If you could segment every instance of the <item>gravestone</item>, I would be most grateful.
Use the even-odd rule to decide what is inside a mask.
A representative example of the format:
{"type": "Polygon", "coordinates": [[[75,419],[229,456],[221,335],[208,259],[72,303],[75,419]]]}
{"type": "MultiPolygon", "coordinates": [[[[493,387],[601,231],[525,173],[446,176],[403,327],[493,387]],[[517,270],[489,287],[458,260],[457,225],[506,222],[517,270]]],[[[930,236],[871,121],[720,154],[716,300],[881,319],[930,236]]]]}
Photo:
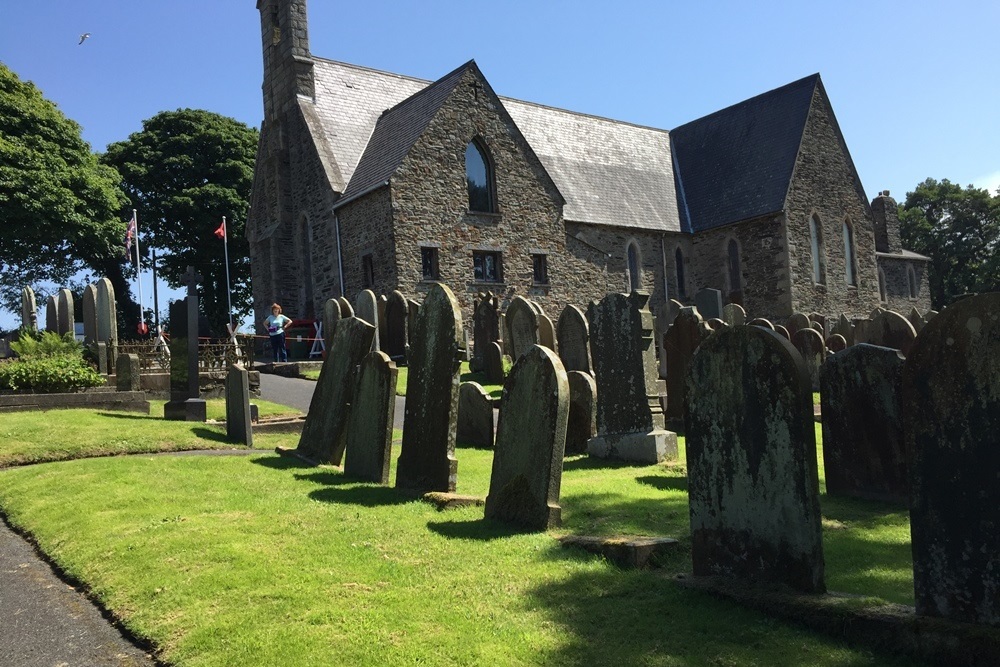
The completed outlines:
{"type": "Polygon", "coordinates": [[[84,344],[89,345],[97,342],[97,289],[95,285],[87,285],[84,289],[82,301],[82,305],[84,337],[84,344]]]}
{"type": "Polygon", "coordinates": [[[140,358],[138,354],[123,354],[118,357],[115,365],[116,371],[116,387],[117,391],[128,391],[130,392],[141,391],[141,369],[140,358]]]}
{"type": "Polygon", "coordinates": [[[841,314],[837,321],[833,326],[831,330],[831,334],[837,334],[843,337],[847,346],[850,346],[854,344],[854,335],[853,337],[854,328],[852,322],[843,314],[841,314]]]}
{"type": "Polygon", "coordinates": [[[666,379],[667,391],[667,409],[666,418],[668,423],[677,424],[682,427],[684,422],[686,394],[686,378],[690,362],[696,350],[705,336],[702,319],[697,310],[687,306],[681,310],[664,337],[664,349],[666,353],[667,375],[666,379]]]}
{"type": "Polygon", "coordinates": [[[688,379],[687,454],[693,569],[695,576],[720,576],[784,584],[800,591],[815,593],[825,590],[816,452],[811,391],[801,359],[787,340],[760,327],[736,327],[717,332],[703,343],[693,361],[688,379]]]}
{"type": "Polygon", "coordinates": [[[75,308],[74,298],[72,293],[69,289],[63,288],[57,291],[56,300],[56,306],[57,330],[60,335],[71,334],[75,334],[75,320],[74,316],[75,308]]]}
{"type": "Polygon", "coordinates": [[[746,310],[741,305],[733,303],[724,305],[723,309],[722,320],[726,322],[729,326],[740,326],[745,324],[747,320],[746,310]]]}
{"type": "MultiPolygon", "coordinates": [[[[170,399],[164,406],[164,418],[168,420],[205,422],[206,418],[206,403],[200,396],[198,351],[199,315],[197,285],[203,277],[189,265],[183,277],[187,288],[187,297],[173,301],[169,304],[170,324],[170,399]]],[[[98,286],[99,310],[99,337],[101,334],[101,298],[102,290],[100,282],[98,286]]],[[[109,349],[109,360],[115,352],[109,349]]]]}
{"type": "Polygon", "coordinates": [[[663,346],[663,337],[673,322],[683,305],[674,299],[671,299],[666,302],[659,305],[654,314],[654,333],[655,351],[657,356],[659,377],[664,380],[667,376],[667,356],[663,346]]]}
{"type": "Polygon", "coordinates": [[[475,382],[462,382],[459,389],[459,396],[457,426],[457,440],[465,444],[481,448],[492,448],[494,444],[494,426],[493,403],[491,398],[485,391],[482,386],[475,382]]]}
{"type": "Polygon", "coordinates": [[[923,316],[920,313],[915,307],[912,307],[907,317],[908,320],[918,335],[925,323],[923,316]]]}
{"type": "Polygon", "coordinates": [[[806,370],[809,376],[811,391],[819,391],[819,378],[820,370],[826,357],[826,345],[821,334],[811,327],[807,327],[798,330],[792,337],[792,344],[800,354],[805,364],[806,370]]]}
{"type": "MultiPolygon", "coordinates": [[[[665,430],[663,413],[659,401],[659,381],[652,342],[653,326],[652,315],[647,308],[649,294],[635,290],[631,295],[611,293],[598,302],[591,302],[587,313],[590,324],[592,355],[597,384],[597,435],[588,442],[588,453],[598,458],[609,458],[648,463],[657,463],[677,457],[677,439],[675,433],[665,430]]],[[[673,326],[683,317],[684,310],[673,326]]]]}
{"type": "Polygon", "coordinates": [[[727,326],[729,326],[722,319],[718,318],[713,318],[706,321],[705,324],[707,327],[713,331],[716,331],[727,326]]]}
{"type": "Polygon", "coordinates": [[[97,359],[98,371],[101,375],[109,375],[109,366],[108,359],[109,353],[108,348],[108,344],[102,341],[98,341],[94,346],[95,355],[97,359]]]}
{"type": "Polygon", "coordinates": [[[869,343],[899,350],[905,357],[912,346],[917,334],[912,324],[901,315],[893,311],[884,310],[875,317],[870,326],[868,339],[869,343]]]}
{"type": "Polygon", "coordinates": [[[746,323],[750,326],[755,326],[767,329],[775,332],[775,325],[769,320],[765,318],[756,318],[746,323]]]}
{"type": "Polygon", "coordinates": [[[342,320],[350,317],[354,317],[355,315],[352,305],[346,297],[342,296],[338,298],[338,302],[340,306],[342,320]]]}
{"type": "Polygon", "coordinates": [[[337,325],[341,319],[341,311],[339,301],[334,298],[325,300],[323,307],[322,324],[325,350],[328,356],[332,345],[333,336],[337,325]]]}
{"type": "Polygon", "coordinates": [[[118,341],[118,329],[116,300],[114,288],[110,280],[105,277],[97,281],[96,285],[97,293],[97,305],[96,309],[97,317],[97,341],[107,343],[108,355],[108,371],[112,373],[115,359],[117,355],[118,341]]]}
{"type": "Polygon", "coordinates": [[[925,325],[904,363],[902,384],[905,436],[912,455],[910,512],[916,608],[918,615],[939,616],[958,621],[1000,626],[1000,529],[1000,343],[1000,292],[965,297],[944,310],[925,325]]]}
{"type": "Polygon", "coordinates": [[[774,331],[790,342],[791,340],[791,335],[787,329],[787,328],[782,325],[774,325],[774,331]]]}
{"type": "Polygon", "coordinates": [[[570,402],[565,451],[566,455],[587,453],[587,442],[596,435],[596,398],[597,388],[596,381],[591,373],[579,371],[568,371],[567,376],[569,384],[570,402]]]}
{"type": "Polygon", "coordinates": [[[407,300],[407,323],[406,327],[407,335],[407,349],[412,342],[411,338],[415,329],[416,322],[419,315],[420,308],[420,304],[413,300],[407,300]]]}
{"type": "Polygon", "coordinates": [[[867,319],[860,318],[852,320],[853,330],[853,344],[871,343],[872,331],[872,321],[867,319]]]}
{"type": "Polygon", "coordinates": [[[908,471],[910,458],[905,449],[900,403],[900,397],[903,360],[897,352],[889,348],[860,344],[828,357],[820,373],[823,436],[822,442],[827,491],[831,495],[843,495],[883,501],[906,502],[909,494],[908,471]]]}
{"type": "Polygon", "coordinates": [[[696,307],[703,320],[708,320],[714,318],[722,318],[723,309],[722,294],[720,290],[709,288],[702,288],[695,294],[694,301],[696,307]]]}
{"type": "Polygon", "coordinates": [[[249,447],[253,447],[253,438],[251,422],[251,413],[249,383],[249,375],[245,367],[240,364],[230,364],[225,381],[226,418],[226,429],[228,439],[249,447]]]}
{"type": "Polygon", "coordinates": [[[38,327],[37,306],[34,292],[30,286],[25,286],[22,288],[21,309],[21,324],[22,328],[32,331],[37,331],[38,327]]]}
{"type": "Polygon", "coordinates": [[[353,316],[342,319],[337,325],[331,346],[324,361],[312,398],[297,448],[293,451],[282,449],[278,452],[282,454],[293,453],[303,459],[318,463],[341,464],[346,444],[345,436],[353,398],[356,368],[371,350],[375,335],[375,327],[359,318],[353,316]]]}
{"type": "Polygon", "coordinates": [[[799,330],[811,327],[811,322],[809,318],[806,314],[799,312],[795,312],[789,317],[784,325],[791,337],[799,330]]]}
{"type": "Polygon", "coordinates": [[[360,291],[356,298],[354,311],[356,316],[375,327],[373,346],[373,350],[380,350],[378,311],[378,302],[377,297],[372,290],[367,289],[360,291]]]}
{"type": "Polygon", "coordinates": [[[462,329],[461,310],[456,297],[447,286],[437,282],[431,288],[422,305],[411,333],[408,360],[409,364],[402,445],[397,467],[396,487],[422,494],[435,491],[454,492],[456,487],[457,463],[455,456],[456,427],[461,364],[460,355],[462,329]]]}
{"type": "Polygon", "coordinates": [[[58,320],[58,315],[55,296],[49,296],[46,301],[46,331],[57,332],[59,327],[58,320]]]}
{"type": "Polygon", "coordinates": [[[555,326],[551,320],[543,312],[539,312],[538,317],[538,328],[539,344],[553,351],[558,353],[556,333],[555,326]]]}
{"type": "Polygon", "coordinates": [[[505,314],[505,318],[507,329],[505,340],[506,353],[515,361],[533,345],[539,344],[539,329],[537,308],[527,299],[517,296],[511,302],[505,314]]]}
{"type": "Polygon", "coordinates": [[[377,299],[378,333],[378,337],[380,345],[380,349],[386,339],[386,335],[387,329],[385,315],[385,310],[387,302],[387,297],[384,295],[379,295],[377,299]]]}
{"type": "Polygon", "coordinates": [[[487,346],[485,354],[485,370],[487,381],[491,384],[497,384],[502,385],[505,380],[505,376],[503,358],[503,352],[498,342],[493,342],[487,346]]]}
{"type": "Polygon", "coordinates": [[[346,429],[347,445],[344,462],[344,475],[386,485],[389,481],[393,429],[396,401],[395,391],[398,373],[396,366],[384,352],[375,351],[365,356],[361,363],[360,372],[346,429]]]}
{"type": "Polygon", "coordinates": [[[394,291],[387,297],[385,317],[386,321],[386,338],[383,344],[383,351],[392,359],[398,361],[405,361],[405,353],[407,341],[407,330],[408,308],[405,296],[400,291],[394,291]]]}
{"type": "Polygon", "coordinates": [[[474,303],[473,316],[473,356],[470,362],[470,371],[477,372],[484,370],[486,366],[486,357],[487,349],[490,344],[500,340],[500,324],[499,299],[491,292],[479,293],[474,303]]]}
{"type": "Polygon", "coordinates": [[[809,314],[809,319],[815,329],[817,324],[819,327],[818,331],[826,338],[827,333],[827,320],[825,315],[815,312],[814,312],[809,314]]]}
{"type": "Polygon", "coordinates": [[[580,309],[572,305],[567,305],[559,316],[557,325],[558,353],[566,371],[581,371],[587,373],[592,373],[592,365],[589,340],[589,326],[585,315],[580,309]]]}
{"type": "MultiPolygon", "coordinates": [[[[531,530],[543,531],[560,525],[559,497],[569,409],[569,387],[566,372],[553,350],[535,345],[524,353],[515,363],[502,397],[496,439],[489,493],[486,499],[485,518],[519,526],[531,530]]],[[[650,334],[653,328],[650,314],[650,334]]]]}
{"type": "Polygon", "coordinates": [[[825,344],[830,353],[836,353],[845,350],[847,347],[847,343],[843,336],[839,334],[833,334],[826,339],[825,344]]]}

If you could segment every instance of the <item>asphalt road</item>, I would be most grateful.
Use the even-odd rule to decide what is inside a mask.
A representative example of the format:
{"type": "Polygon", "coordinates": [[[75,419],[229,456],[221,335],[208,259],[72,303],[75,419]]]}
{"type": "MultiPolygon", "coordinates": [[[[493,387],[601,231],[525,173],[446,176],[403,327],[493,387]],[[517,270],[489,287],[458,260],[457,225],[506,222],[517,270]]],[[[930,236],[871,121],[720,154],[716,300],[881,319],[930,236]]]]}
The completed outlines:
{"type": "MultiPolygon", "coordinates": [[[[309,407],[316,384],[315,381],[284,377],[267,373],[261,373],[260,382],[261,398],[270,401],[297,408],[304,413],[308,413],[309,407]]],[[[402,429],[405,403],[404,397],[397,396],[394,420],[394,428],[402,429]]]]}

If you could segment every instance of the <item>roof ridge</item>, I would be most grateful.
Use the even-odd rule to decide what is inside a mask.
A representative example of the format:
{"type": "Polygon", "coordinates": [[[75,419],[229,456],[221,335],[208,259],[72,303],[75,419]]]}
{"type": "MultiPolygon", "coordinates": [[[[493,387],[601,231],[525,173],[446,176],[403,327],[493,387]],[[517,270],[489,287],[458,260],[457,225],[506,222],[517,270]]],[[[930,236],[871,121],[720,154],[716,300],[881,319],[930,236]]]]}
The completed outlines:
{"type": "Polygon", "coordinates": [[[622,120],[599,115],[586,113],[540,103],[503,96],[497,96],[503,101],[510,101],[526,105],[588,118],[643,129],[669,134],[669,130],[652,126],[622,120]]]}
{"type": "Polygon", "coordinates": [[[803,84],[809,80],[813,80],[813,85],[820,80],[820,75],[818,72],[780,86],[771,90],[758,94],[704,115],[677,126],[669,131],[673,132],[692,124],[730,111],[734,109],[757,101],[765,97],[776,94],[803,84]]]}

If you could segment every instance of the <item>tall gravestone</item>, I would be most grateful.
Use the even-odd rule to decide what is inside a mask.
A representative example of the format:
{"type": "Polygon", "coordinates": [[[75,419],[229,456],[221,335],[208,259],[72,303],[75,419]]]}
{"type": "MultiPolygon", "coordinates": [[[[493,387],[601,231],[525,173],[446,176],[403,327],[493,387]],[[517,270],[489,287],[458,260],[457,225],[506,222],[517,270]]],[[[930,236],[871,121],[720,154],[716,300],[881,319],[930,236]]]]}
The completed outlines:
{"type": "MultiPolygon", "coordinates": [[[[203,277],[190,266],[184,275],[188,295],[183,299],[172,301],[169,306],[170,322],[170,399],[164,406],[164,418],[168,420],[187,421],[206,421],[206,403],[200,396],[200,385],[198,352],[199,312],[197,290],[197,285],[203,277]]],[[[99,283],[97,296],[101,297],[101,287],[99,283]]],[[[109,358],[114,354],[109,349],[109,358]]]]}
{"type": "Polygon", "coordinates": [[[407,300],[407,314],[406,333],[407,331],[406,345],[408,350],[411,343],[411,338],[415,329],[417,319],[419,315],[420,307],[420,303],[413,300],[407,300]]]}
{"type": "Polygon", "coordinates": [[[432,287],[422,305],[411,333],[408,360],[409,364],[402,445],[397,467],[396,487],[420,493],[455,491],[457,468],[455,449],[462,338],[461,312],[457,299],[447,286],[437,283],[432,287]]]}
{"type": "Polygon", "coordinates": [[[583,454],[587,452],[587,442],[597,434],[596,423],[596,400],[597,388],[596,381],[591,373],[580,371],[567,371],[570,393],[570,403],[565,450],[565,454],[583,454]]]}
{"type": "Polygon", "coordinates": [[[569,388],[567,376],[560,360],[552,350],[536,345],[524,353],[514,365],[502,397],[489,491],[485,507],[485,517],[531,530],[545,530],[560,525],[561,509],[558,505],[569,409],[569,388]]]}
{"type": "Polygon", "coordinates": [[[25,286],[22,288],[21,311],[21,324],[22,328],[32,331],[37,331],[38,327],[37,306],[34,292],[30,286],[25,286]]]}
{"type": "Polygon", "coordinates": [[[572,305],[567,305],[563,310],[558,319],[556,332],[558,343],[558,353],[566,371],[592,372],[589,326],[585,315],[580,309],[572,305]]]}
{"type": "Polygon", "coordinates": [[[505,351],[515,361],[533,345],[539,344],[539,330],[538,311],[535,305],[525,298],[517,296],[511,302],[507,309],[505,318],[507,329],[505,341],[505,351]]]}
{"type": "Polygon", "coordinates": [[[538,313],[538,324],[539,344],[553,351],[558,353],[558,349],[555,325],[549,317],[542,312],[538,313]]]}
{"type": "Polygon", "coordinates": [[[121,354],[116,361],[116,387],[117,391],[123,391],[132,392],[141,390],[141,364],[139,354],[121,354]]]}
{"type": "Polygon", "coordinates": [[[647,307],[649,294],[637,291],[630,294],[609,294],[599,302],[592,302],[588,309],[588,319],[590,323],[592,356],[597,383],[597,436],[588,442],[588,452],[591,456],[650,463],[656,463],[677,457],[677,435],[665,429],[663,412],[659,403],[658,376],[652,338],[653,332],[652,316],[647,307]]]}
{"type": "Polygon", "coordinates": [[[945,309],[925,325],[905,361],[903,372],[903,420],[907,444],[913,455],[910,513],[916,610],[918,614],[994,626],[1000,625],[1000,431],[1000,292],[968,296],[945,309]]]}
{"type": "Polygon", "coordinates": [[[377,295],[377,302],[378,328],[378,335],[381,351],[381,346],[386,339],[387,328],[386,324],[385,313],[387,302],[387,297],[384,295],[377,295]]]}
{"type": "Polygon", "coordinates": [[[473,355],[470,365],[470,370],[477,372],[484,370],[486,365],[486,351],[489,344],[499,341],[501,337],[499,325],[500,324],[499,299],[491,292],[485,292],[478,295],[474,302],[473,317],[473,355]]]}
{"type": "Polygon", "coordinates": [[[322,325],[324,341],[324,346],[328,356],[332,346],[332,342],[336,327],[341,319],[341,311],[339,302],[336,298],[326,299],[323,306],[322,325]]]}
{"type": "Polygon", "coordinates": [[[383,344],[383,351],[392,359],[396,361],[404,361],[407,342],[407,330],[408,308],[405,296],[400,291],[394,291],[388,296],[385,309],[386,327],[386,338],[383,344]]]}
{"type": "Polygon", "coordinates": [[[868,340],[870,344],[898,349],[905,357],[917,336],[914,326],[905,317],[893,311],[883,310],[872,320],[869,331],[868,340]]]}
{"type": "Polygon", "coordinates": [[[98,339],[97,334],[97,289],[95,285],[87,285],[83,291],[82,305],[84,332],[84,343],[88,345],[96,343],[98,339]]]}
{"type": "Polygon", "coordinates": [[[354,317],[355,315],[352,305],[346,297],[342,296],[338,298],[338,302],[340,306],[341,314],[342,318],[354,317]]]}
{"type": "Polygon", "coordinates": [[[666,417],[668,422],[683,424],[686,398],[686,378],[690,361],[705,335],[701,317],[696,309],[690,307],[682,308],[664,337],[664,347],[667,363],[667,410],[666,417]]]}
{"type": "Polygon", "coordinates": [[[344,475],[385,485],[389,483],[393,426],[395,411],[395,391],[398,372],[396,366],[384,352],[372,352],[363,359],[347,426],[347,446],[344,462],[344,475]]]}
{"type": "Polygon", "coordinates": [[[704,320],[715,318],[721,319],[723,314],[722,293],[720,290],[709,288],[702,288],[696,293],[694,298],[695,306],[704,320]]]}
{"type": "Polygon", "coordinates": [[[245,367],[239,364],[230,364],[225,381],[226,418],[227,437],[231,440],[248,447],[253,447],[249,383],[249,375],[245,367]]]}
{"type": "Polygon", "coordinates": [[[96,282],[97,296],[97,341],[106,343],[108,354],[107,364],[109,372],[113,372],[114,360],[117,355],[118,341],[118,333],[117,310],[114,287],[109,279],[105,277],[96,282]]]}
{"type": "Polygon", "coordinates": [[[58,320],[58,314],[56,302],[56,298],[54,295],[50,295],[46,301],[46,331],[54,332],[58,332],[59,325],[58,320]]]}
{"type": "Polygon", "coordinates": [[[356,296],[354,310],[355,316],[370,324],[375,327],[373,346],[375,350],[380,350],[378,310],[378,301],[377,297],[373,291],[369,289],[364,289],[356,296]]]}
{"type": "Polygon", "coordinates": [[[56,306],[57,330],[60,335],[71,334],[75,334],[75,316],[74,318],[75,307],[74,298],[72,292],[66,288],[62,288],[57,292],[56,299],[56,306]]]}
{"type": "Polygon", "coordinates": [[[688,379],[686,436],[693,570],[696,576],[718,575],[742,579],[782,583],[804,592],[824,592],[824,574],[815,439],[811,393],[803,364],[791,344],[773,332],[757,327],[733,327],[717,332],[703,343],[694,357],[688,379]]]}
{"type": "Polygon", "coordinates": [[[827,493],[831,495],[843,495],[883,501],[906,502],[909,495],[908,475],[910,459],[905,445],[900,400],[903,360],[896,350],[861,343],[829,357],[824,364],[820,375],[823,437],[822,442],[827,493]]]}
{"type": "Polygon", "coordinates": [[[819,391],[819,378],[820,370],[826,357],[826,345],[821,333],[810,327],[798,329],[792,336],[791,342],[801,356],[810,379],[810,386],[813,391],[819,391]]]}
{"type": "Polygon", "coordinates": [[[295,450],[278,449],[279,454],[293,454],[308,461],[340,465],[346,444],[345,434],[353,396],[356,368],[371,350],[375,334],[375,327],[359,318],[352,316],[339,321],[313,394],[298,445],[295,450]]]}
{"type": "Polygon", "coordinates": [[[485,354],[485,373],[488,383],[502,385],[505,380],[504,357],[500,344],[494,341],[487,346],[485,354]]]}
{"type": "Polygon", "coordinates": [[[494,444],[494,414],[492,398],[485,392],[482,386],[475,382],[464,382],[460,384],[457,424],[457,440],[465,444],[481,448],[492,448],[494,444]]]}

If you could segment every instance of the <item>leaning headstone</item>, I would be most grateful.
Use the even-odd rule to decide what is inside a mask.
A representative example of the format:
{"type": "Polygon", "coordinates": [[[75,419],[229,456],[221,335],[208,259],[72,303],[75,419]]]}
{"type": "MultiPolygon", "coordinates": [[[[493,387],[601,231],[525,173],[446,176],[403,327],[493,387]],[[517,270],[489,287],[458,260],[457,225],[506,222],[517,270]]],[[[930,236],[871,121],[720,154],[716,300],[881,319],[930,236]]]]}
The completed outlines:
{"type": "Polygon", "coordinates": [[[73,293],[68,288],[62,288],[57,292],[56,299],[56,304],[57,330],[60,335],[71,334],[75,334],[75,320],[74,316],[75,308],[73,293]]]}
{"type": "Polygon", "coordinates": [[[764,318],[756,318],[746,323],[750,326],[755,326],[765,328],[775,332],[775,325],[771,321],[764,318]]]}
{"type": "Polygon", "coordinates": [[[457,440],[465,444],[481,448],[492,448],[494,443],[493,403],[491,398],[485,391],[482,386],[475,382],[464,382],[460,384],[457,424],[457,440]]]}
{"type": "Polygon", "coordinates": [[[57,306],[56,303],[56,298],[54,295],[48,297],[46,301],[46,331],[57,332],[59,327],[57,306]]]}
{"type": "MultiPolygon", "coordinates": [[[[184,276],[187,286],[187,297],[171,302],[169,307],[170,321],[170,399],[164,406],[164,418],[168,420],[185,421],[206,421],[206,402],[200,398],[200,386],[198,352],[198,323],[199,313],[197,291],[197,284],[203,277],[189,266],[184,276]]],[[[109,349],[109,358],[114,355],[113,351],[109,349]]],[[[98,289],[100,299],[101,289],[99,284],[98,289]]]]}
{"type": "Polygon", "coordinates": [[[706,321],[713,318],[722,318],[723,311],[722,298],[722,291],[711,288],[702,288],[696,293],[694,298],[695,306],[702,318],[706,321]]]}
{"type": "Polygon", "coordinates": [[[123,354],[119,356],[115,365],[116,371],[116,387],[117,391],[126,391],[133,392],[141,390],[141,371],[140,358],[138,354],[123,354]]]}
{"type": "Polygon", "coordinates": [[[533,346],[520,357],[514,366],[502,397],[490,485],[485,508],[486,518],[519,526],[531,530],[545,530],[560,525],[559,497],[569,409],[569,387],[566,373],[561,362],[554,352],[541,346],[533,346]]]}
{"type": "Polygon", "coordinates": [[[659,381],[652,342],[653,326],[652,315],[647,308],[649,294],[635,290],[631,295],[611,293],[598,302],[591,302],[587,313],[590,324],[592,354],[597,383],[597,420],[598,434],[587,443],[590,456],[648,463],[657,463],[677,457],[677,438],[675,433],[665,430],[664,417],[659,401],[659,381]]]}
{"type": "Polygon", "coordinates": [[[539,344],[553,351],[558,353],[556,331],[555,326],[550,318],[543,313],[538,313],[538,328],[539,344]]]}
{"type": "Polygon", "coordinates": [[[396,488],[412,490],[420,494],[434,491],[454,492],[456,487],[457,461],[454,456],[456,436],[462,327],[461,312],[457,299],[447,286],[437,282],[426,295],[411,333],[408,360],[409,364],[402,445],[397,467],[396,488]]]}
{"type": "Polygon", "coordinates": [[[478,295],[474,302],[473,315],[473,356],[470,362],[470,370],[476,372],[484,370],[486,363],[485,359],[487,347],[501,338],[499,323],[500,325],[499,300],[492,292],[485,292],[478,295]]]}
{"type": "Polygon", "coordinates": [[[795,312],[786,320],[785,327],[791,337],[798,331],[802,329],[811,327],[811,322],[809,318],[806,314],[799,312],[795,312]]]}
{"type": "Polygon", "coordinates": [[[21,324],[22,328],[32,331],[38,330],[37,306],[34,292],[30,286],[25,286],[22,288],[21,311],[21,324]]]}
{"type": "Polygon", "coordinates": [[[487,379],[489,383],[502,385],[505,380],[505,376],[503,358],[503,352],[498,342],[493,342],[488,345],[485,352],[485,371],[487,379]]]}
{"type": "Polygon", "coordinates": [[[372,290],[367,289],[361,291],[356,297],[354,309],[356,316],[374,326],[375,330],[373,344],[373,350],[381,350],[378,335],[379,330],[378,311],[378,302],[377,297],[372,290]]]}
{"type": "Polygon", "coordinates": [[[312,397],[298,445],[294,451],[282,449],[277,450],[282,454],[292,453],[308,461],[340,465],[346,445],[345,435],[353,397],[356,368],[371,350],[375,334],[375,326],[353,316],[341,320],[337,326],[312,397]]]}
{"type": "Polygon", "coordinates": [[[993,626],[1000,626],[1000,529],[1000,344],[1000,292],[970,296],[954,303],[925,325],[905,361],[903,372],[903,419],[908,448],[912,453],[910,510],[916,613],[993,626]]]}
{"type": "Polygon", "coordinates": [[[391,359],[399,361],[405,360],[405,355],[407,335],[407,318],[408,308],[405,296],[400,291],[394,291],[388,296],[385,309],[386,329],[386,337],[382,349],[391,359]]]}
{"type": "Polygon", "coordinates": [[[506,325],[508,329],[505,339],[506,351],[515,361],[533,345],[539,344],[539,333],[538,312],[535,306],[527,299],[517,296],[511,302],[506,311],[506,325]]]}
{"type": "Polygon", "coordinates": [[[843,336],[839,334],[833,334],[826,339],[825,344],[830,353],[836,353],[845,350],[847,347],[847,343],[843,336]]]}
{"type": "Polygon", "coordinates": [[[253,447],[249,383],[249,375],[245,367],[240,364],[233,364],[229,366],[225,382],[226,422],[227,437],[231,440],[248,447],[253,447]]]}
{"type": "Polygon", "coordinates": [[[733,327],[717,332],[703,343],[693,361],[688,380],[687,456],[693,567],[695,576],[721,576],[783,584],[804,592],[823,592],[825,587],[812,398],[805,370],[796,351],[786,339],[758,327],[733,327]]]}
{"type": "Polygon", "coordinates": [[[341,317],[344,318],[354,317],[355,315],[354,310],[352,305],[346,297],[342,296],[338,298],[338,302],[340,306],[341,310],[341,317]]]}
{"type": "Polygon", "coordinates": [[[361,363],[360,372],[346,429],[347,445],[344,461],[344,475],[385,485],[389,483],[393,426],[396,402],[395,390],[398,372],[396,366],[384,352],[375,351],[365,356],[361,363]]]}
{"type": "Polygon", "coordinates": [[[567,371],[570,394],[570,402],[565,451],[566,455],[587,453],[587,442],[596,435],[596,400],[597,386],[593,375],[587,372],[577,371],[567,371]]]}
{"type": "Polygon", "coordinates": [[[906,502],[909,494],[908,471],[910,458],[905,449],[900,403],[900,397],[903,360],[895,350],[861,343],[829,357],[820,373],[823,436],[822,441],[827,493],[885,501],[906,502]]]}
{"type": "Polygon", "coordinates": [[[819,378],[820,370],[826,357],[826,346],[823,337],[814,328],[807,327],[798,330],[792,337],[791,343],[797,349],[805,363],[805,367],[810,379],[810,386],[813,391],[819,391],[819,378]]]}
{"type": "Polygon", "coordinates": [[[684,421],[686,396],[686,378],[692,357],[705,336],[702,319],[697,310],[687,306],[681,310],[664,337],[664,350],[666,354],[667,375],[666,379],[667,389],[667,409],[666,418],[669,423],[676,423],[682,426],[684,421]]]}
{"type": "Polygon", "coordinates": [[[745,324],[747,320],[746,310],[741,305],[733,303],[724,305],[723,309],[722,320],[726,322],[729,326],[740,326],[745,324]]]}
{"type": "Polygon", "coordinates": [[[88,345],[95,343],[97,340],[97,289],[95,285],[87,285],[84,289],[82,303],[84,338],[84,343],[88,345]]]}
{"type": "Polygon", "coordinates": [[[869,333],[869,343],[899,350],[905,357],[912,346],[917,334],[915,328],[907,319],[894,311],[884,310],[871,323],[869,333]]]}
{"type": "Polygon", "coordinates": [[[335,330],[337,325],[341,319],[341,311],[339,302],[337,298],[326,299],[323,306],[322,325],[325,349],[328,355],[332,346],[332,342],[335,330]]]}
{"type": "Polygon", "coordinates": [[[589,339],[590,339],[589,328],[586,317],[580,309],[572,305],[567,305],[559,316],[556,331],[558,342],[558,353],[566,371],[580,371],[588,373],[592,372],[592,366],[589,339]]]}

